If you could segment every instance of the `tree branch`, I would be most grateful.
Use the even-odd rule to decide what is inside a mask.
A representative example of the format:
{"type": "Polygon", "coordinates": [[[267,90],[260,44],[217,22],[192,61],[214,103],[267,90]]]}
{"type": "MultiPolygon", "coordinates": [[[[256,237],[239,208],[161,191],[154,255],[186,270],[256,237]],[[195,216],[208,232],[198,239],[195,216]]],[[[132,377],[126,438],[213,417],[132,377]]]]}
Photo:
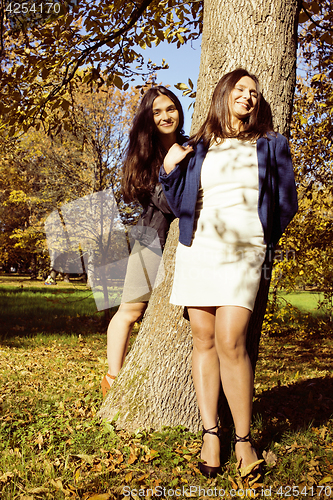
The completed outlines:
{"type": "Polygon", "coordinates": [[[314,20],[310,13],[309,13],[305,7],[303,1],[302,3],[302,8],[307,16],[308,16],[309,20],[311,20],[312,23],[320,29],[325,30],[323,31],[328,31],[333,32],[333,29],[329,29],[331,28],[321,26],[318,22],[314,20]]]}
{"type": "Polygon", "coordinates": [[[61,88],[68,84],[73,78],[76,72],[90,54],[106,44],[121,36],[134,26],[137,21],[147,8],[154,0],[144,0],[141,5],[133,14],[128,23],[124,27],[120,29],[91,46],[84,50],[81,55],[77,60],[73,68],[69,74],[70,67],[74,62],[70,62],[66,67],[65,76],[61,84],[54,88],[47,97],[43,105],[43,109],[46,103],[59,92],[61,88]]]}

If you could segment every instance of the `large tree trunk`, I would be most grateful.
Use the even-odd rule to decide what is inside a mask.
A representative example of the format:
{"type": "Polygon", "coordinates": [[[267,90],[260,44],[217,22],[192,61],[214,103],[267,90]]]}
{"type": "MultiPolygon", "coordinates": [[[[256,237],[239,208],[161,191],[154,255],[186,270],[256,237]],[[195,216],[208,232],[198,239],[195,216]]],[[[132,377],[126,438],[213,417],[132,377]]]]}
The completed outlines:
{"type": "Polygon", "coordinates": [[[275,127],[280,133],[284,133],[288,130],[292,109],[292,104],[295,85],[296,68],[297,29],[299,6],[299,0],[210,0],[204,2],[204,16],[202,46],[196,101],[192,125],[192,129],[197,129],[206,117],[211,97],[218,81],[226,73],[240,67],[244,68],[253,73],[258,77],[262,87],[263,95],[271,107],[274,120],[275,127]]]}
{"type": "MultiPolygon", "coordinates": [[[[183,425],[193,431],[198,431],[201,426],[191,375],[191,357],[192,345],[189,323],[183,317],[182,309],[169,304],[178,234],[175,221],[172,226],[164,254],[166,279],[153,293],[138,336],[122,370],[102,406],[100,415],[110,421],[118,412],[117,426],[131,430],[141,427],[158,429],[162,426],[183,425]]],[[[211,0],[205,2],[201,60],[196,103],[192,127],[192,134],[200,126],[206,116],[213,91],[221,76],[238,67],[242,67],[257,75],[262,86],[264,96],[271,107],[276,129],[283,133],[287,132],[292,106],[296,69],[296,43],[299,0],[211,0]]],[[[270,263],[266,264],[248,333],[248,348],[253,368],[257,360],[260,332],[267,300],[270,272],[270,263]]],[[[223,402],[221,408],[226,411],[223,402]]]]}

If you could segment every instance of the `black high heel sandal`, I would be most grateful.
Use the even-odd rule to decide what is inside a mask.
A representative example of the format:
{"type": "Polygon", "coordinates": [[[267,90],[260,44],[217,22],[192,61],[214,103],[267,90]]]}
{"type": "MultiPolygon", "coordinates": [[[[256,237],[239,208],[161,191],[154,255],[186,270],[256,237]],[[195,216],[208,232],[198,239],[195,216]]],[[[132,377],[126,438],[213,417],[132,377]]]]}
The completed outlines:
{"type": "MultiPolygon", "coordinates": [[[[263,459],[259,459],[248,466],[243,468],[239,464],[240,473],[241,477],[249,476],[249,478],[255,479],[257,483],[263,481],[263,469],[262,464],[264,461],[263,459]]],[[[248,442],[252,445],[251,437],[249,432],[246,436],[242,437],[235,434],[234,441],[234,446],[240,442],[245,443],[243,442],[248,442]]]]}
{"type": "MultiPolygon", "coordinates": [[[[222,470],[221,465],[217,467],[209,466],[201,462],[199,462],[198,466],[201,473],[206,477],[211,478],[215,478],[217,475],[222,473],[222,470]]],[[[220,431],[218,427],[218,425],[217,425],[212,428],[208,429],[203,428],[202,435],[202,440],[206,433],[213,435],[216,435],[220,440],[221,434],[220,436],[220,431]],[[213,431],[216,427],[218,431],[213,431]]]]}

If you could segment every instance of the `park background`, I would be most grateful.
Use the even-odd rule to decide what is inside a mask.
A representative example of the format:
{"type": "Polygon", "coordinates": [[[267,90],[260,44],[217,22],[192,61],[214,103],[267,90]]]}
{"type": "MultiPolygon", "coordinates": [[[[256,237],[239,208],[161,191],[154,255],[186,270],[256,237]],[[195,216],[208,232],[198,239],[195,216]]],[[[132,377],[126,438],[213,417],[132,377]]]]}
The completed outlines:
{"type": "MultiPolygon", "coordinates": [[[[177,91],[186,112],[185,130],[189,134],[193,98],[182,98],[182,89],[190,95],[195,92],[200,56],[199,39],[185,42],[181,30],[174,47],[162,43],[150,52],[141,47],[140,52],[159,64],[162,57],[170,64],[170,71],[151,68],[143,78],[136,75],[126,90],[116,77],[108,87],[87,66],[77,69],[78,78],[69,94],[60,94],[41,115],[27,112],[19,101],[27,88],[35,94],[31,109],[38,109],[38,75],[32,79],[31,72],[38,61],[37,54],[19,53],[25,43],[17,34],[16,20],[8,17],[7,41],[17,48],[16,57],[29,57],[30,78],[12,56],[5,60],[3,80],[7,87],[1,107],[2,116],[0,180],[1,188],[0,226],[1,362],[1,439],[0,486],[3,498],[87,498],[96,499],[123,498],[122,486],[145,490],[161,486],[174,488],[191,485],[217,485],[228,490],[245,486],[237,475],[229,446],[224,475],[208,484],[197,472],[197,458],[200,448],[200,437],[182,426],[154,431],[145,428],[133,433],[117,427],[117,422],[101,422],[97,415],[102,402],[99,384],[105,370],[105,330],[109,312],[97,312],[90,287],[75,276],[70,276],[70,284],[60,280],[54,288],[43,285],[50,266],[43,223],[54,208],[111,185],[118,194],[121,158],[131,120],[141,93],[139,86],[152,82],[173,85],[183,83],[177,91]],[[8,87],[15,68],[16,86],[8,87]]],[[[330,2],[303,4],[299,36],[298,78],[291,125],[291,144],[300,198],[300,212],[281,241],[276,261],[256,372],[254,408],[254,438],[266,461],[265,485],[278,492],[276,498],[303,496],[310,497],[319,492],[329,497],[333,489],[332,378],[332,135],[332,40],[330,24],[332,6],[330,2]]],[[[124,207],[118,195],[123,219],[133,224],[139,207],[124,207]]],[[[20,30],[40,29],[28,24],[20,30]]]]}

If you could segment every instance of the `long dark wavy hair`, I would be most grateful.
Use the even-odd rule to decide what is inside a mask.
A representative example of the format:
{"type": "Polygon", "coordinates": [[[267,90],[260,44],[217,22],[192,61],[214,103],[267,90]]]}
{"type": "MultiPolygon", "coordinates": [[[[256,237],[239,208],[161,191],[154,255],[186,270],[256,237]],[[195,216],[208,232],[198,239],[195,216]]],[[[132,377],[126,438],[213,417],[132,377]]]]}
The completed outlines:
{"type": "Polygon", "coordinates": [[[179,124],[176,131],[177,136],[176,141],[181,144],[185,141],[183,132],[184,116],[183,111],[179,100],[174,93],[162,86],[156,86],[147,90],[141,101],[133,121],[132,127],[129,134],[129,140],[123,165],[122,185],[123,197],[125,202],[137,201],[143,206],[147,205],[152,192],[158,182],[158,173],[161,165],[167,152],[164,148],[159,138],[157,128],[154,121],[153,110],[153,102],[159,96],[164,95],[170,98],[175,105],[179,115],[179,124]]]}
{"type": "Polygon", "coordinates": [[[239,68],[223,76],[215,88],[207,118],[199,130],[190,140],[191,144],[196,144],[201,138],[207,148],[212,139],[222,139],[232,137],[249,140],[254,140],[273,131],[273,125],[270,107],[261,94],[258,80],[256,76],[241,68],[239,68]],[[230,94],[239,80],[245,76],[250,77],[255,83],[258,96],[257,102],[253,111],[244,121],[243,129],[239,132],[232,129],[230,121],[229,108],[228,104],[230,94]]]}

